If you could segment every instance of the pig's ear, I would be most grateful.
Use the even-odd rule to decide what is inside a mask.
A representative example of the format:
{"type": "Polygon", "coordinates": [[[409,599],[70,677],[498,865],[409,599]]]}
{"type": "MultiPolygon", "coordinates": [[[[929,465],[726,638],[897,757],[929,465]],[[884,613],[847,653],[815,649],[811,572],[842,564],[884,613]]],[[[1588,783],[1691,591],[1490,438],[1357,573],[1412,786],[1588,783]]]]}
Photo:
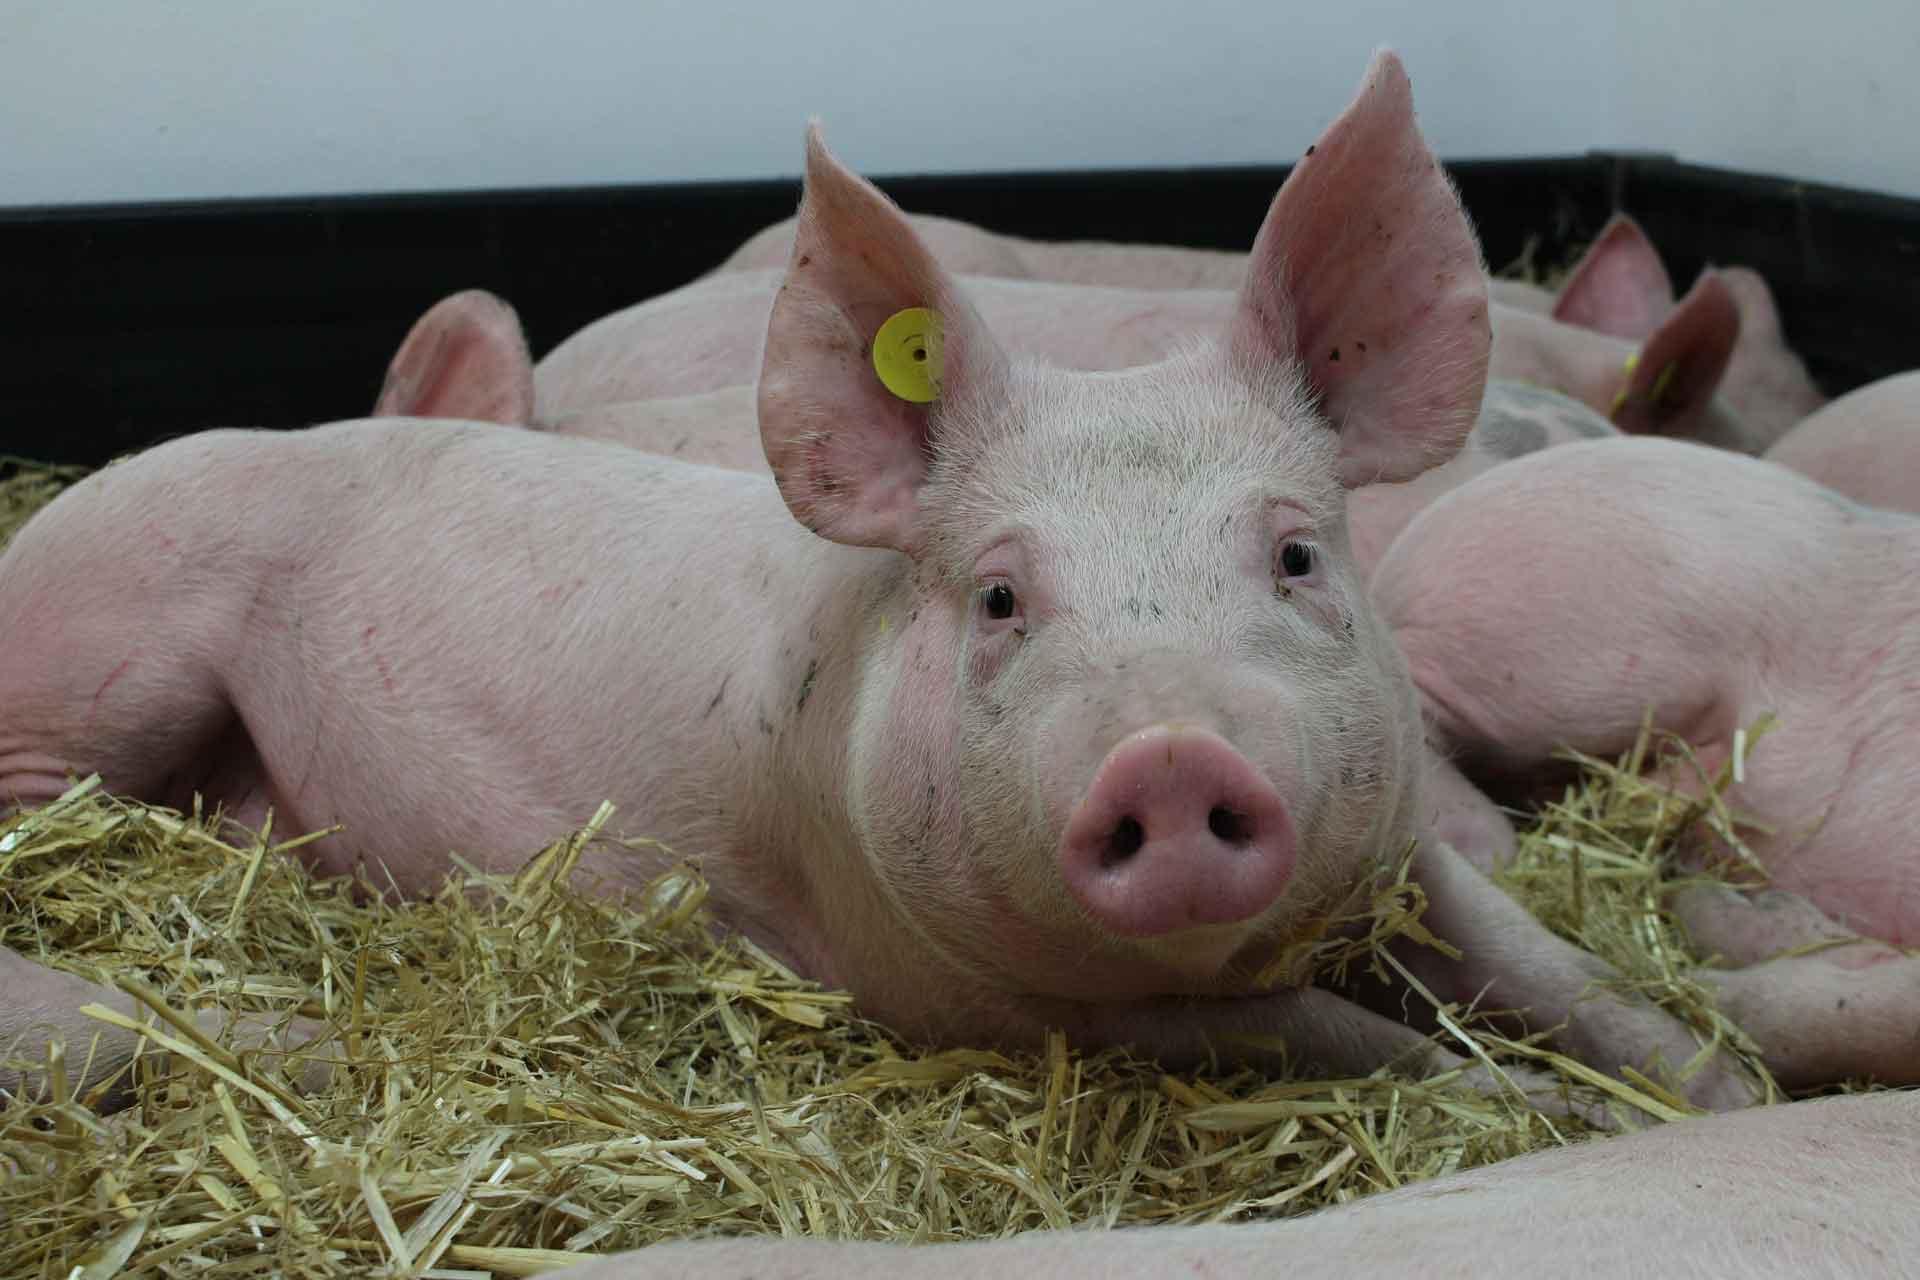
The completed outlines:
{"type": "Polygon", "coordinates": [[[948,405],[982,395],[1003,359],[970,305],[920,241],[902,211],[875,187],[844,167],[829,153],[815,123],[807,131],[805,187],[787,273],[771,310],[758,391],[758,412],[763,448],[785,502],[796,519],[822,536],[841,543],[892,548],[915,554],[923,543],[918,500],[948,405]],[[940,330],[933,346],[916,348],[933,376],[910,399],[883,382],[874,360],[875,337],[892,317],[921,309],[934,313],[940,330]]]}
{"type": "Polygon", "coordinates": [[[1486,275],[1478,246],[1452,186],[1415,127],[1409,82],[1397,57],[1384,50],[1375,56],[1359,94],[1294,168],[1272,203],[1255,242],[1231,331],[1232,353],[1257,378],[1268,371],[1302,368],[1326,416],[1340,433],[1340,476],[1347,486],[1408,479],[1458,452],[1475,421],[1484,387],[1491,343],[1486,275]]]}
{"type": "Polygon", "coordinates": [[[484,290],[468,290],[448,297],[431,308],[413,325],[389,367],[373,413],[377,416],[404,416],[466,419],[516,425],[533,423],[534,387],[532,360],[517,314],[505,301],[484,290]]]}
{"type": "Polygon", "coordinates": [[[1733,294],[1717,271],[1708,268],[1636,353],[1626,374],[1626,382],[1609,415],[1622,432],[1690,438],[1697,436],[1707,423],[1714,396],[1725,373],[1740,332],[1740,316],[1733,294]]]}
{"type": "Polygon", "coordinates": [[[1615,213],[1563,283],[1551,313],[1555,320],[1638,342],[1649,337],[1674,307],[1674,287],[1658,253],[1639,225],[1625,213],[1615,213]]]}

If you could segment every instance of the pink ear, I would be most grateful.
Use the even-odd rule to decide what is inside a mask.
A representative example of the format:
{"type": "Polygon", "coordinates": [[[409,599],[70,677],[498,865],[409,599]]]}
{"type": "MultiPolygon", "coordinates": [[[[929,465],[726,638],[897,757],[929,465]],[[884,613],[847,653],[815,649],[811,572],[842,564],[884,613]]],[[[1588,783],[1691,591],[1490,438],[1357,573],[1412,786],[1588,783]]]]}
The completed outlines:
{"type": "Polygon", "coordinates": [[[1717,271],[1709,268],[1641,347],[1623,391],[1609,416],[1625,432],[1690,438],[1700,435],[1737,341],[1741,322],[1734,296],[1717,271]]]}
{"type": "Polygon", "coordinates": [[[1407,479],[1455,454],[1472,428],[1483,392],[1491,341],[1486,276],[1476,241],[1451,184],[1415,128],[1409,82],[1397,57],[1385,50],[1376,54],[1357,96],[1292,171],[1270,208],[1252,251],[1232,330],[1233,351],[1255,371],[1303,367],[1326,415],[1341,435],[1341,478],[1348,486],[1407,479]]]}
{"type": "Polygon", "coordinates": [[[1674,288],[1656,249],[1636,222],[1625,213],[1615,213],[1563,284],[1551,313],[1555,320],[1638,342],[1650,336],[1674,306],[1674,288]]]}
{"type": "Polygon", "coordinates": [[[529,426],[533,417],[534,383],[531,357],[517,315],[507,303],[485,290],[465,290],[440,301],[415,323],[391,362],[374,410],[375,415],[466,419],[529,426]]]}
{"type": "Polygon", "coordinates": [[[917,504],[944,406],[978,393],[1002,359],[969,303],[930,255],[897,205],[830,155],[816,125],[808,126],[805,188],[789,268],[770,315],[757,398],[762,444],[784,499],[798,521],[830,540],[916,552],[920,544],[917,504]],[[929,405],[899,398],[882,383],[871,360],[876,332],[894,313],[919,306],[938,314],[943,329],[941,399],[929,405]]]}

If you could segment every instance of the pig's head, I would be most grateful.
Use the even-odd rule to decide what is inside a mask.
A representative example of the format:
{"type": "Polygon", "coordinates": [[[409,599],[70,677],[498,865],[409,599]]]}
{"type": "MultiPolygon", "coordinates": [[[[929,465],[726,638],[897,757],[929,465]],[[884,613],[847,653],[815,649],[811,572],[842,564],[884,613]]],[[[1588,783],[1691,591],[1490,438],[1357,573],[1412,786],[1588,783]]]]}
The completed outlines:
{"type": "Polygon", "coordinates": [[[1357,97],[1290,176],[1264,219],[1230,326],[1162,364],[1107,373],[1067,373],[1004,352],[892,203],[833,159],[810,130],[806,189],[790,271],[771,315],[758,401],[763,445],[789,510],[823,538],[903,552],[902,574],[875,592],[849,764],[850,808],[878,877],[927,945],[1004,989],[1098,998],[1243,989],[1252,969],[1340,909],[1409,838],[1420,728],[1403,662],[1367,603],[1344,525],[1347,488],[1415,475],[1456,452],[1475,420],[1491,342],[1480,254],[1449,183],[1418,135],[1400,63],[1380,54],[1357,97]],[[896,397],[877,376],[870,353],[884,321],[906,308],[930,308],[944,321],[938,398],[923,404],[896,397]]]}

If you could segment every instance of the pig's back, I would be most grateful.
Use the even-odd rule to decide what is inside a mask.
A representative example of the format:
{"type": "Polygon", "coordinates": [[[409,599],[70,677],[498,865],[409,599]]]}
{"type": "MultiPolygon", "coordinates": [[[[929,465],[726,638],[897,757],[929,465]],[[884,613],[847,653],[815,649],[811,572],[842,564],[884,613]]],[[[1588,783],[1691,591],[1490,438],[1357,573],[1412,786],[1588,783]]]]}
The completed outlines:
{"type": "MultiPolygon", "coordinates": [[[[504,429],[407,423],[346,425],[315,431],[296,448],[322,465],[348,447],[367,472],[357,511],[340,513],[341,532],[303,575],[288,608],[305,619],[310,679],[302,688],[305,704],[355,716],[425,771],[408,785],[434,794],[433,814],[469,812],[543,838],[587,818],[603,799],[621,805],[620,828],[677,843],[724,844],[742,804],[732,791],[756,773],[793,664],[782,621],[808,618],[840,581],[833,566],[854,555],[806,534],[785,513],[770,479],[672,462],[599,442],[555,439],[504,429]]],[[[343,759],[332,792],[361,797],[379,781],[343,759]]],[[[299,755],[299,742],[276,743],[278,759],[299,755]]]]}
{"type": "Polygon", "coordinates": [[[1920,515],[1920,371],[1876,382],[1837,399],[1799,423],[1769,449],[1765,456],[1867,505],[1920,515]]]}
{"type": "MultiPolygon", "coordinates": [[[[509,868],[610,800],[619,807],[611,829],[723,858],[742,845],[738,827],[777,742],[773,734],[807,657],[788,634],[835,607],[849,561],[864,555],[814,539],[788,517],[769,479],[661,459],[617,446],[473,423],[389,420],[337,424],[299,432],[218,432],[178,440],[125,463],[51,510],[43,532],[68,544],[8,557],[0,611],[34,598],[31,576],[82,583],[90,576],[68,548],[97,547],[123,587],[154,583],[150,597],[91,596],[55,627],[36,630],[46,653],[7,677],[59,699],[102,682],[60,652],[102,631],[134,632],[139,643],[89,644],[103,674],[126,652],[134,669],[114,676],[113,697],[143,681],[155,696],[98,717],[97,733],[129,743],[151,733],[156,697],[236,718],[250,742],[249,788],[264,790],[281,830],[344,826],[315,849],[324,870],[382,864],[403,891],[437,885],[452,849],[491,869],[509,868]]],[[[611,873],[630,883],[646,878],[673,854],[623,858],[611,873]]]]}
{"type": "Polygon", "coordinates": [[[1909,852],[1920,809],[1902,764],[1920,748],[1920,601],[1910,574],[1920,555],[1920,521],[1866,508],[1772,463],[1683,442],[1639,438],[1566,445],[1500,466],[1440,499],[1413,521],[1383,559],[1371,587],[1443,735],[1458,743],[1478,776],[1529,781],[1549,774],[1543,763],[1564,745],[1608,757],[1630,748],[1650,704],[1657,724],[1696,744],[1709,768],[1726,758],[1735,732],[1771,712],[1779,724],[1755,749],[1736,801],[1778,833],[1750,837],[1779,885],[1806,891],[1857,927],[1890,940],[1920,938],[1920,860],[1909,852]]]}
{"type": "MultiPolygon", "coordinates": [[[[758,378],[769,316],[784,273],[753,271],[718,275],[595,321],[562,342],[536,365],[536,417],[548,425],[601,406],[662,398],[692,396],[753,382],[758,378]]],[[[960,286],[1005,347],[1062,368],[1110,370],[1157,362],[1180,349],[1222,332],[1236,297],[1230,290],[1129,288],[964,276],[960,286]]]]}
{"type": "Polygon", "coordinates": [[[1645,437],[1562,445],[1494,468],[1436,501],[1412,521],[1378,566],[1371,590],[1430,703],[1455,734],[1523,761],[1540,760],[1564,743],[1580,741],[1605,752],[1630,746],[1650,699],[1662,724],[1695,740],[1727,737],[1754,689],[1790,688],[1809,679],[1807,671],[1779,667],[1809,653],[1806,632],[1820,621],[1807,596],[1825,580],[1858,508],[1777,467],[1700,445],[1645,437]]]}

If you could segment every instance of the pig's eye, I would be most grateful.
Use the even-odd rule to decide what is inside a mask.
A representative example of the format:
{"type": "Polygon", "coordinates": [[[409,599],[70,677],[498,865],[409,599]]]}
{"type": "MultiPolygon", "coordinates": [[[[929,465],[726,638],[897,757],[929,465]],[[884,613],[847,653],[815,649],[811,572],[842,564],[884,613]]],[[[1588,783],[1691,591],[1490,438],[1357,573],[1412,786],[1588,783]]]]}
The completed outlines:
{"type": "Polygon", "coordinates": [[[1313,571],[1316,555],[1312,544],[1299,541],[1287,541],[1281,548],[1279,561],[1282,572],[1287,577],[1305,577],[1313,571]]]}
{"type": "Polygon", "coordinates": [[[1004,583],[993,583],[984,588],[982,595],[982,601],[988,617],[995,620],[1004,620],[1013,616],[1016,606],[1016,597],[1011,587],[1004,583]]]}

